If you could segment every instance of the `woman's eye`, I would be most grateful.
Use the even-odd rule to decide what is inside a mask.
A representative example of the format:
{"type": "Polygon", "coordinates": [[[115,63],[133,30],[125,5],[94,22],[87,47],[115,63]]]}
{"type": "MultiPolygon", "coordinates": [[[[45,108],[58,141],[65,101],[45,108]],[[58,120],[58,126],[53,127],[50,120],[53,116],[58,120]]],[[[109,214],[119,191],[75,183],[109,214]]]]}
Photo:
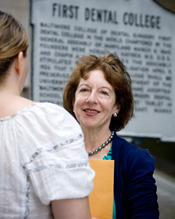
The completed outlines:
{"type": "Polygon", "coordinates": [[[84,88],[80,89],[80,92],[87,92],[89,90],[87,88],[84,88]]]}
{"type": "Polygon", "coordinates": [[[100,92],[104,95],[108,95],[108,92],[106,91],[102,91],[100,92]]]}

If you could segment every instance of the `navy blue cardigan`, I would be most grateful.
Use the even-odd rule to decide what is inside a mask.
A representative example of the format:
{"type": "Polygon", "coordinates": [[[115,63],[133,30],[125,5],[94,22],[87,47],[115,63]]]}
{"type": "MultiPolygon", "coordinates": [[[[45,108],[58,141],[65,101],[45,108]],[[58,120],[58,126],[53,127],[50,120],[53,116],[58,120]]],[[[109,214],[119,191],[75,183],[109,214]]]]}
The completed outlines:
{"type": "Polygon", "coordinates": [[[140,148],[132,144],[121,138],[115,134],[113,139],[112,148],[112,159],[115,160],[114,177],[114,194],[116,206],[116,211],[117,219],[158,219],[159,217],[157,198],[156,192],[157,190],[153,176],[154,168],[154,158],[149,154],[148,150],[140,148]]]}

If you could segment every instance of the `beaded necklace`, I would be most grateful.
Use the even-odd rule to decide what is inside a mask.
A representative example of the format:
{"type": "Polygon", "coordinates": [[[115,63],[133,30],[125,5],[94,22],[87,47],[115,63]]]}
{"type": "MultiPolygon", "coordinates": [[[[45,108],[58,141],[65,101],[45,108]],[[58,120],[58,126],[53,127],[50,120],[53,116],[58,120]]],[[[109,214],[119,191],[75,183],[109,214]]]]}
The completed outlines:
{"type": "Polygon", "coordinates": [[[104,143],[96,149],[87,153],[89,154],[87,155],[91,156],[97,153],[107,146],[112,140],[114,135],[114,131],[112,131],[111,135],[108,139],[108,140],[104,142],[106,143],[104,143]]]}

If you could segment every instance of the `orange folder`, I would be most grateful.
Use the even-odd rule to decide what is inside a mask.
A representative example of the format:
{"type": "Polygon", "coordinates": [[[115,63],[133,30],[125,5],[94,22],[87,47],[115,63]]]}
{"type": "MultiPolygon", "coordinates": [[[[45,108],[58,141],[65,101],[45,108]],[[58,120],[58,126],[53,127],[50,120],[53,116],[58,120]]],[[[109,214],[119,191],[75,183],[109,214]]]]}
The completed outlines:
{"type": "Polygon", "coordinates": [[[94,186],[93,190],[89,196],[89,201],[90,205],[91,215],[93,218],[104,219],[112,219],[113,207],[113,195],[114,175],[114,160],[107,160],[93,159],[89,159],[90,165],[93,170],[94,168],[94,170],[96,174],[94,180],[94,186]]]}

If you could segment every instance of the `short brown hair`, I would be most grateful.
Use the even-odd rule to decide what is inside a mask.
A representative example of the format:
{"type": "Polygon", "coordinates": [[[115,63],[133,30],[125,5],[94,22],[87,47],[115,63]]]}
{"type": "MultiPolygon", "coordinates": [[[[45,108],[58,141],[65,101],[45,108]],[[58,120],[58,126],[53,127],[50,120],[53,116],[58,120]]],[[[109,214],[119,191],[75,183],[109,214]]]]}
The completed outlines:
{"type": "Polygon", "coordinates": [[[29,43],[28,41],[28,37],[24,28],[13,16],[7,13],[0,11],[0,81],[1,81],[6,77],[7,73],[7,71],[15,58],[19,53],[19,52],[23,52],[23,55],[26,56],[26,52],[28,48],[29,43]]]}
{"type": "Polygon", "coordinates": [[[118,131],[125,127],[125,126],[132,117],[134,108],[134,100],[132,92],[131,83],[131,79],[124,65],[116,55],[112,54],[106,54],[106,55],[99,57],[92,55],[86,55],[82,57],[76,65],[71,75],[68,80],[63,92],[63,105],[65,109],[69,112],[75,117],[73,110],[73,103],[75,99],[75,93],[79,84],[81,78],[86,80],[88,77],[88,72],[95,70],[101,70],[104,74],[106,80],[110,83],[113,88],[115,92],[116,98],[116,103],[120,106],[120,110],[117,117],[112,117],[109,129],[112,130],[118,131]]]}

